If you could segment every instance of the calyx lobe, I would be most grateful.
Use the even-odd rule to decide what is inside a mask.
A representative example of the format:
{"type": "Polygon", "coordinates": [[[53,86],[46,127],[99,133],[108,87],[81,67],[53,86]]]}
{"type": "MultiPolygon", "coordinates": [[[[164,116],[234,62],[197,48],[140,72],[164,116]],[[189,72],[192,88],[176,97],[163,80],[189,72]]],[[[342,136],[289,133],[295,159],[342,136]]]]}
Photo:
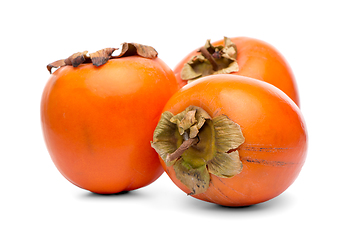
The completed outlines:
{"type": "Polygon", "coordinates": [[[135,43],[126,43],[126,42],[122,44],[122,49],[120,54],[115,56],[112,55],[114,51],[120,48],[108,48],[102,49],[93,53],[88,54],[88,51],[86,51],[75,53],[68,57],[69,58],[59,60],[51,63],[47,65],[47,70],[51,73],[53,68],[57,68],[69,65],[72,65],[73,67],[77,67],[81,64],[86,63],[91,63],[96,66],[100,66],[106,63],[109,59],[122,58],[120,57],[132,56],[136,55],[141,57],[153,59],[157,57],[158,53],[153,47],[139,44],[135,43]]]}

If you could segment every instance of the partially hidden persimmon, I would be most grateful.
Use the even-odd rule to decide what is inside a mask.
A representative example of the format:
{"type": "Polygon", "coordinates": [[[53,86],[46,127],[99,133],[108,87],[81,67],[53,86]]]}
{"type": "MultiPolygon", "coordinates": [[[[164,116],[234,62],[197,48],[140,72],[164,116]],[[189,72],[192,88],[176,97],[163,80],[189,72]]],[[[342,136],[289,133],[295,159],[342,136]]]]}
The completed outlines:
{"type": "Polygon", "coordinates": [[[178,63],[174,70],[175,75],[180,86],[184,86],[189,82],[194,81],[202,77],[215,74],[229,74],[245,76],[253,78],[270,83],[284,92],[300,107],[300,101],[296,81],[290,66],[282,54],[275,48],[271,45],[263,41],[257,39],[246,37],[240,37],[226,38],[223,40],[216,41],[212,43],[208,39],[205,46],[191,52],[178,63]]]}
{"type": "Polygon", "coordinates": [[[292,184],[299,174],[304,164],[307,151],[307,132],[304,119],[297,105],[283,92],[272,85],[265,82],[247,77],[227,74],[220,74],[205,77],[188,84],[173,95],[164,107],[162,116],[154,132],[152,146],[159,154],[161,163],[169,176],[176,185],[186,193],[198,199],[226,206],[247,206],[267,201],[277,196],[283,192],[292,184]]]}
{"type": "Polygon", "coordinates": [[[112,48],[104,49],[89,55],[85,52],[77,53],[66,59],[60,60],[48,65],[49,72],[54,67],[61,67],[52,73],[44,89],[41,101],[41,121],[45,142],[51,157],[56,166],[63,176],[78,187],[100,194],[109,194],[141,188],[153,182],[163,173],[163,169],[158,160],[157,153],[150,147],[150,142],[159,117],[166,102],[178,88],[175,77],[171,69],[157,57],[157,52],[153,48],[142,45],[124,43],[122,49],[121,54],[117,56],[112,55],[116,49],[112,48]]]}

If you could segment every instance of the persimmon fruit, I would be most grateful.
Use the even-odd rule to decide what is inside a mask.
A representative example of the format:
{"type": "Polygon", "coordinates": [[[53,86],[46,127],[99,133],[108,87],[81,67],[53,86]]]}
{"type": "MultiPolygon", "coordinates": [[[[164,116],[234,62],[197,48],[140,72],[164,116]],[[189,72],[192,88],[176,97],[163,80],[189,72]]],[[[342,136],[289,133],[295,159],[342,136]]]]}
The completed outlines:
{"type": "Polygon", "coordinates": [[[41,101],[41,124],[46,145],[54,163],[63,176],[78,187],[100,194],[109,194],[141,188],[153,182],[163,173],[163,169],[158,160],[157,153],[150,147],[150,142],[159,117],[166,102],[176,91],[178,87],[175,77],[171,69],[162,61],[158,58],[155,50],[146,46],[137,44],[124,44],[121,54],[115,57],[111,55],[116,49],[105,49],[89,55],[85,52],[75,54],[66,59],[57,61],[47,66],[50,71],[54,67],[61,67],[52,73],[44,89],[41,101]]]}
{"type": "Polygon", "coordinates": [[[275,86],[284,92],[300,107],[300,103],[297,85],[294,75],[290,66],[282,54],[273,46],[263,41],[257,39],[246,37],[240,37],[226,38],[222,40],[216,41],[211,44],[209,39],[204,46],[191,52],[180,61],[174,69],[175,75],[180,86],[183,86],[190,82],[205,76],[222,73],[245,76],[264,81],[275,86]]]}
{"type": "Polygon", "coordinates": [[[165,105],[162,116],[154,132],[152,146],[159,154],[161,164],[170,178],[181,190],[195,198],[225,206],[247,206],[267,201],[277,196],[283,192],[292,184],[299,174],[305,161],[307,150],[307,132],[305,122],[299,108],[285,93],[269,83],[251,78],[242,76],[227,74],[207,76],[188,84],[174,94],[165,105]]]}

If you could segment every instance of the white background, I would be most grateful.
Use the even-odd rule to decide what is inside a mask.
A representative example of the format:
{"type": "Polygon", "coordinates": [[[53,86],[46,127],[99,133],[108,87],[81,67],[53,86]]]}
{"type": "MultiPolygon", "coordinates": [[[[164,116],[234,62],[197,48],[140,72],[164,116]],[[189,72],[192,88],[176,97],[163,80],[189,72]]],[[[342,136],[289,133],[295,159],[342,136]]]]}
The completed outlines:
{"type": "Polygon", "coordinates": [[[194,0],[170,1],[74,1],[6,1],[1,4],[0,14],[1,34],[0,54],[1,80],[0,90],[1,106],[0,219],[0,239],[146,239],[178,239],[203,237],[207,239],[231,238],[242,239],[360,239],[359,224],[360,119],[359,108],[360,37],[359,32],[360,16],[357,1],[198,1],[194,0]],[[189,52],[205,43],[206,39],[218,40],[224,37],[246,36],[261,39],[275,46],[289,62],[297,79],[301,101],[301,108],[306,120],[309,136],[309,149],[306,162],[297,180],[288,190],[278,197],[265,203],[245,208],[225,208],[188,197],[164,175],[147,187],[125,194],[106,196],[96,195],[73,186],[57,171],[48,154],[42,136],[39,111],[41,94],[49,75],[46,69],[48,63],[68,56],[75,52],[87,50],[91,52],[107,47],[118,47],[123,42],[137,42],[155,47],[160,57],[172,68],[189,52]]]}

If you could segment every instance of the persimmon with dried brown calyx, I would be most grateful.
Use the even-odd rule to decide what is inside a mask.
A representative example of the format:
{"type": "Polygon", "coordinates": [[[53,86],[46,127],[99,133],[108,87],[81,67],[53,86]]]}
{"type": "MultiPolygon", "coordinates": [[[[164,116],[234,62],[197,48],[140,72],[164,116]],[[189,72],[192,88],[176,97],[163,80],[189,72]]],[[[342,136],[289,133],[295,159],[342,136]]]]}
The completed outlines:
{"type": "Polygon", "coordinates": [[[178,88],[175,77],[171,69],[157,57],[157,53],[154,48],[134,43],[123,43],[120,55],[114,55],[116,48],[107,48],[94,53],[81,52],[72,55],[68,58],[51,63],[47,67],[51,74],[52,68],[60,68],[52,73],[44,89],[41,102],[41,122],[46,145],[53,161],[60,172],[72,183],[84,189],[101,194],[109,194],[141,188],[155,181],[163,172],[156,153],[150,146],[150,141],[162,109],[167,101],[178,88]]]}
{"type": "Polygon", "coordinates": [[[160,120],[154,132],[152,146],[159,154],[161,163],[169,176],[178,187],[188,194],[198,199],[226,206],[244,206],[260,203],[276,197],[288,188],[298,176],[305,160],[307,149],[307,133],[304,119],[297,105],[282,91],[270,84],[254,79],[242,76],[220,74],[204,77],[185,86],[172,96],[165,106],[160,120]]]}
{"type": "Polygon", "coordinates": [[[174,72],[180,86],[185,86],[188,82],[195,81],[202,77],[217,74],[228,74],[246,76],[270,83],[284,92],[299,106],[300,102],[296,81],[289,64],[279,51],[269,44],[263,41],[257,39],[245,37],[237,37],[231,38],[223,37],[225,39],[211,43],[209,39],[204,46],[191,52],[184,58],[180,61],[174,69],[174,72]]]}

